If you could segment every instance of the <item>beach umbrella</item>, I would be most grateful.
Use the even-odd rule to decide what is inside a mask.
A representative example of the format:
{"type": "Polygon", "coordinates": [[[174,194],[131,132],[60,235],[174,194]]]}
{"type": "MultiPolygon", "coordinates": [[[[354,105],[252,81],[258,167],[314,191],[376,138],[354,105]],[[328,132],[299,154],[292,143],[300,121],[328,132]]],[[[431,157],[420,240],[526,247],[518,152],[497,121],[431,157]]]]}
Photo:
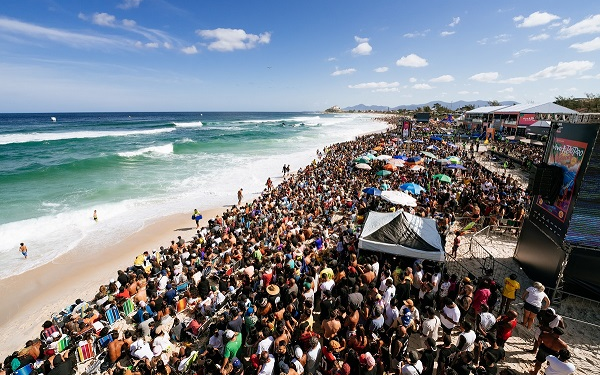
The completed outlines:
{"type": "Polygon", "coordinates": [[[391,174],[393,172],[391,172],[387,170],[380,170],[375,174],[378,176],[387,176],[391,174]]]}
{"type": "Polygon", "coordinates": [[[373,150],[376,151],[380,151],[384,148],[380,146],[376,146],[378,147],[374,147],[373,150]]]}
{"type": "Polygon", "coordinates": [[[390,185],[386,182],[384,182],[380,185],[380,189],[383,191],[386,191],[390,189],[390,185]]]}
{"type": "Polygon", "coordinates": [[[381,190],[374,187],[369,187],[362,190],[362,192],[369,195],[380,196],[382,192],[381,190]]]}
{"type": "Polygon", "coordinates": [[[365,170],[369,170],[373,169],[367,164],[363,163],[359,163],[355,165],[355,168],[365,170]]]}
{"type": "Polygon", "coordinates": [[[407,157],[404,155],[396,155],[392,157],[394,158],[392,159],[396,159],[403,160],[403,161],[407,160],[407,157]]]}
{"type": "Polygon", "coordinates": [[[452,178],[444,174],[437,174],[431,177],[434,179],[438,179],[442,182],[445,182],[450,183],[452,178]]]}
{"type": "Polygon", "coordinates": [[[423,187],[415,183],[411,182],[410,183],[406,183],[399,186],[400,190],[405,191],[407,191],[416,195],[419,195],[421,192],[426,191],[423,187]]]}
{"type": "Polygon", "coordinates": [[[451,164],[460,164],[461,162],[460,158],[459,158],[455,156],[452,156],[445,159],[451,164]]]}
{"type": "Polygon", "coordinates": [[[414,140],[413,141],[413,142],[418,143],[424,143],[424,141],[420,139],[416,139],[414,140]]]}
{"type": "Polygon", "coordinates": [[[454,144],[454,143],[448,142],[447,145],[454,148],[459,147],[454,144]]]}
{"type": "Polygon", "coordinates": [[[355,159],[354,160],[355,163],[370,163],[370,159],[367,158],[363,156],[364,157],[359,157],[355,159]]]}
{"type": "Polygon", "coordinates": [[[427,151],[422,151],[421,154],[432,159],[437,159],[438,157],[432,153],[427,151]]]}
{"type": "Polygon", "coordinates": [[[392,156],[388,155],[380,155],[376,157],[377,160],[381,160],[383,161],[392,159],[392,156]]]}
{"type": "Polygon", "coordinates": [[[419,156],[413,156],[415,157],[411,157],[407,159],[406,160],[407,163],[415,163],[419,162],[422,158],[419,156]]]}
{"type": "Polygon", "coordinates": [[[444,140],[440,137],[436,136],[432,136],[431,135],[430,140],[435,141],[441,141],[444,140]]]}
{"type": "Polygon", "coordinates": [[[384,171],[385,170],[392,172],[397,171],[398,167],[390,163],[389,163],[383,166],[384,171]]]}
{"type": "Polygon", "coordinates": [[[439,147],[438,147],[434,145],[430,145],[426,148],[429,150],[433,150],[435,151],[439,150],[439,147]]]}
{"type": "Polygon", "coordinates": [[[381,198],[391,203],[404,206],[413,207],[417,206],[417,202],[416,199],[405,193],[400,191],[391,190],[387,191],[383,191],[381,194],[381,198]]]}
{"type": "Polygon", "coordinates": [[[405,163],[403,160],[399,159],[392,159],[388,161],[388,163],[396,166],[397,167],[402,167],[406,164],[405,163]]]}
{"type": "Polygon", "coordinates": [[[372,160],[376,159],[376,156],[371,153],[368,153],[363,156],[369,159],[372,160]]]}
{"type": "Polygon", "coordinates": [[[414,165],[409,169],[412,171],[420,171],[425,169],[426,168],[420,165],[414,165]]]}
{"type": "Polygon", "coordinates": [[[446,159],[439,159],[435,161],[437,162],[435,163],[438,163],[442,165],[449,164],[450,162],[446,159]]]}
{"type": "Polygon", "coordinates": [[[455,169],[466,170],[467,168],[459,164],[449,164],[444,167],[450,169],[455,169]]]}

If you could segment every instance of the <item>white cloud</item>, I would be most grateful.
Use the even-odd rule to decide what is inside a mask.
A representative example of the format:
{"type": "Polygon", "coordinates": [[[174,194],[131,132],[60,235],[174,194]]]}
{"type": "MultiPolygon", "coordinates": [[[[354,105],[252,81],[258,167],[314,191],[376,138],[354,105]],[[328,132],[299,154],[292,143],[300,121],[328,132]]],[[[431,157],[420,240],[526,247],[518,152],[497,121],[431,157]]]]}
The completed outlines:
{"type": "Polygon", "coordinates": [[[591,34],[600,33],[600,14],[596,14],[587,18],[568,27],[561,28],[558,33],[560,37],[565,38],[569,38],[575,36],[587,34],[591,34]]]}
{"type": "Polygon", "coordinates": [[[382,73],[386,72],[390,69],[387,67],[379,67],[373,70],[375,71],[373,72],[382,73]]]}
{"type": "Polygon", "coordinates": [[[365,43],[369,41],[369,38],[363,38],[358,36],[354,36],[355,41],[360,44],[361,43],[365,43]]]}
{"type": "Polygon", "coordinates": [[[514,52],[513,55],[515,57],[519,57],[521,56],[535,51],[536,50],[530,49],[521,49],[521,50],[514,52]]]}
{"type": "Polygon", "coordinates": [[[395,62],[397,66],[412,67],[418,68],[419,67],[424,67],[428,65],[428,64],[427,60],[415,54],[409,54],[411,55],[404,56],[395,62]]]}
{"type": "Polygon", "coordinates": [[[337,59],[335,57],[331,57],[327,59],[327,61],[332,62],[332,61],[336,61],[337,59]]]}
{"type": "Polygon", "coordinates": [[[356,73],[356,69],[352,68],[350,68],[348,69],[339,70],[337,69],[330,75],[334,76],[345,75],[354,73],[355,71],[356,73]]]}
{"type": "Polygon", "coordinates": [[[115,26],[116,16],[105,13],[95,13],[92,17],[92,23],[102,26],[114,27],[115,26]]]}
{"type": "Polygon", "coordinates": [[[455,80],[453,76],[451,75],[443,75],[438,77],[430,79],[429,82],[441,83],[445,83],[454,81],[455,80]]]}
{"type": "Polygon", "coordinates": [[[570,47],[578,51],[579,52],[588,52],[595,51],[600,49],[600,37],[596,37],[596,38],[586,42],[572,44],[570,47]]]}
{"type": "Polygon", "coordinates": [[[199,53],[196,47],[197,46],[191,45],[193,46],[186,47],[181,49],[181,53],[182,52],[185,54],[191,55],[199,53]]]}
{"type": "Polygon", "coordinates": [[[574,87],[570,87],[572,88],[567,89],[567,91],[572,92],[578,91],[578,89],[574,87]]]}
{"type": "Polygon", "coordinates": [[[449,36],[455,34],[455,31],[444,31],[439,34],[443,37],[449,36]]]}
{"type": "Polygon", "coordinates": [[[497,91],[500,93],[507,93],[512,92],[514,91],[513,87],[508,87],[504,89],[497,91]]]}
{"type": "Polygon", "coordinates": [[[558,22],[555,22],[549,25],[548,28],[564,27],[569,24],[570,24],[571,19],[569,18],[565,18],[558,22]]]}
{"type": "Polygon", "coordinates": [[[156,49],[154,48],[159,48],[159,43],[154,42],[142,43],[141,41],[137,41],[135,44],[136,47],[141,48],[151,48],[156,49]]]}
{"type": "Polygon", "coordinates": [[[128,27],[135,27],[136,25],[136,21],[127,19],[123,19],[122,22],[123,26],[128,27]]]}
{"type": "Polygon", "coordinates": [[[423,31],[417,31],[409,33],[404,34],[403,37],[408,38],[425,37],[430,30],[431,29],[427,29],[423,31]]]}
{"type": "Polygon", "coordinates": [[[424,83],[419,83],[412,86],[413,89],[422,90],[426,90],[433,89],[433,87],[428,84],[424,83]]]}
{"type": "Polygon", "coordinates": [[[78,17],[79,19],[87,21],[88,19],[87,15],[83,14],[85,13],[80,12],[78,15],[78,17]]]}
{"type": "Polygon", "coordinates": [[[372,91],[374,92],[398,92],[400,91],[398,87],[392,87],[390,88],[379,88],[372,91]]]}
{"type": "Polygon", "coordinates": [[[500,73],[496,72],[482,72],[484,73],[479,73],[472,76],[468,79],[473,80],[479,82],[487,83],[494,82],[498,79],[500,73]]]}
{"type": "Polygon", "coordinates": [[[558,16],[550,13],[537,11],[526,17],[520,16],[512,18],[516,22],[518,22],[517,27],[521,28],[534,27],[544,25],[561,18],[558,16]]]}
{"type": "Polygon", "coordinates": [[[557,65],[548,67],[542,70],[528,76],[515,77],[502,81],[504,83],[509,83],[518,84],[530,81],[536,81],[540,79],[562,79],[575,76],[593,68],[595,63],[593,61],[581,61],[559,62],[557,65]]]}
{"type": "Polygon", "coordinates": [[[108,46],[125,47],[134,45],[134,42],[130,40],[113,36],[109,37],[90,35],[40,26],[11,19],[0,17],[0,31],[6,34],[11,34],[42,40],[47,40],[72,46],[82,48],[88,48],[94,46],[108,46]]]}
{"type": "Polygon", "coordinates": [[[145,44],[145,46],[148,48],[158,48],[159,46],[159,44],[155,42],[150,42],[145,44]]]}
{"type": "Polygon", "coordinates": [[[508,61],[507,59],[506,64],[510,64],[514,63],[514,60],[512,59],[509,60],[508,61]]]}
{"type": "Polygon", "coordinates": [[[168,42],[164,42],[163,45],[164,48],[167,49],[171,49],[173,48],[172,44],[168,42]]]}
{"type": "Polygon", "coordinates": [[[237,50],[247,50],[255,48],[259,44],[270,44],[271,33],[267,32],[256,35],[247,33],[242,29],[217,28],[212,30],[197,30],[196,33],[204,39],[216,39],[207,45],[209,50],[215,50],[221,52],[229,52],[237,50]]]}
{"type": "Polygon", "coordinates": [[[500,34],[495,36],[494,37],[494,44],[498,44],[503,43],[510,41],[510,34],[500,34]]]}
{"type": "Polygon", "coordinates": [[[396,82],[370,82],[366,83],[363,83],[355,85],[351,85],[347,86],[350,88],[357,89],[378,89],[389,88],[398,87],[400,83],[396,82]]]}
{"type": "Polygon", "coordinates": [[[599,74],[593,75],[584,75],[579,78],[580,79],[600,79],[600,72],[599,74]]]}
{"type": "Polygon", "coordinates": [[[453,27],[459,24],[461,19],[459,18],[461,17],[453,17],[453,21],[447,26],[453,27]]]}
{"type": "Polygon", "coordinates": [[[139,7],[139,6],[142,1],[143,0],[124,0],[122,4],[117,5],[118,8],[123,9],[128,9],[135,8],[139,7]]]}
{"type": "Polygon", "coordinates": [[[457,94],[461,95],[465,95],[470,94],[470,92],[465,90],[460,90],[462,91],[458,91],[457,94]]]}
{"type": "Polygon", "coordinates": [[[352,49],[352,54],[356,56],[359,55],[370,55],[372,48],[368,42],[364,42],[359,44],[359,45],[352,49]]]}
{"type": "Polygon", "coordinates": [[[536,35],[530,35],[529,37],[529,41],[539,41],[549,39],[550,36],[548,34],[544,33],[536,35]]]}
{"type": "Polygon", "coordinates": [[[417,82],[417,78],[413,77],[411,77],[410,79],[409,77],[409,82],[412,83],[413,83],[417,82]]]}

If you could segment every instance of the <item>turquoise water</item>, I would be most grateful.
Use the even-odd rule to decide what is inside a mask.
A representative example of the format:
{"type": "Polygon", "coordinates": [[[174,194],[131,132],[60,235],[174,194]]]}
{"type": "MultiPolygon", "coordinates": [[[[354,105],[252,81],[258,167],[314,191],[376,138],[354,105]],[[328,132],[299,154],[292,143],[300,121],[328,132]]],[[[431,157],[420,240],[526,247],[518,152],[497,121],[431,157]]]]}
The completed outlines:
{"type": "Polygon", "coordinates": [[[154,219],[167,215],[235,203],[236,190],[243,186],[247,197],[260,192],[267,177],[280,177],[282,164],[291,164],[293,170],[302,167],[314,158],[316,149],[338,141],[351,139],[359,134],[384,128],[384,123],[374,121],[368,116],[307,113],[67,113],[63,114],[0,114],[0,257],[5,265],[0,272],[0,279],[45,263],[79,245],[86,245],[100,248],[140,229],[154,219]],[[23,261],[16,250],[22,241],[30,248],[30,259],[23,261]],[[100,221],[95,224],[91,216],[96,208],[100,221]]]}

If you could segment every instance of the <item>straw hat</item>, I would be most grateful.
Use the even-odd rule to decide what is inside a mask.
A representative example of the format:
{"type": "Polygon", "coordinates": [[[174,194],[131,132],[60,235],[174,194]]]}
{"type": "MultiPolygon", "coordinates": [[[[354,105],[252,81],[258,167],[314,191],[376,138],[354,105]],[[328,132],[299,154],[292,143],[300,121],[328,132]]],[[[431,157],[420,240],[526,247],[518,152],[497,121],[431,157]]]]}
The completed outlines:
{"type": "Polygon", "coordinates": [[[280,289],[277,285],[273,284],[270,284],[266,289],[267,293],[272,296],[278,295],[280,293],[280,289]]]}

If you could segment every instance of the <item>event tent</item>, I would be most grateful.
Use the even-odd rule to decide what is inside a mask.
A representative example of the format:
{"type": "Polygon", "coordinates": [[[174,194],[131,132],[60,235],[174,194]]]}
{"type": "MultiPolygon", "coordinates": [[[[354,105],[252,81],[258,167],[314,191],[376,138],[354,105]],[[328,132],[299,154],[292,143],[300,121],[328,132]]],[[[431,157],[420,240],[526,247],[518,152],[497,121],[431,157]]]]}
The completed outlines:
{"type": "Polygon", "coordinates": [[[437,230],[435,219],[422,218],[403,211],[381,213],[381,212],[370,211],[364,224],[363,230],[359,239],[359,249],[375,251],[414,258],[441,261],[445,260],[441,238],[437,230]]]}

